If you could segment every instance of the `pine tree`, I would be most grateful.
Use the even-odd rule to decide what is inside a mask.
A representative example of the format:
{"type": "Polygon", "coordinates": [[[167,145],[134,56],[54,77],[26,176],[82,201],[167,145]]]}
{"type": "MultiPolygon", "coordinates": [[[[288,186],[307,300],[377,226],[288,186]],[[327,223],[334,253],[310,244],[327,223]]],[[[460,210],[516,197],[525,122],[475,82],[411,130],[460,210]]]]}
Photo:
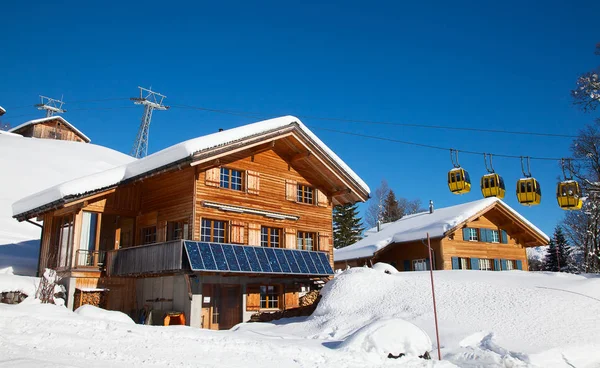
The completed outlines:
{"type": "Polygon", "coordinates": [[[571,255],[571,248],[568,243],[561,227],[557,226],[555,229],[552,239],[550,241],[544,261],[544,271],[575,273],[577,270],[573,263],[573,259],[571,255]]]}
{"type": "Polygon", "coordinates": [[[348,204],[334,207],[333,213],[334,245],[335,248],[341,248],[352,244],[361,239],[361,235],[364,229],[362,225],[361,220],[358,216],[358,209],[357,204],[348,204]]]}
{"type": "Polygon", "coordinates": [[[383,204],[383,208],[382,219],[383,223],[393,222],[401,218],[404,214],[402,210],[399,205],[399,201],[397,200],[394,192],[390,189],[387,194],[384,200],[383,204]]]}

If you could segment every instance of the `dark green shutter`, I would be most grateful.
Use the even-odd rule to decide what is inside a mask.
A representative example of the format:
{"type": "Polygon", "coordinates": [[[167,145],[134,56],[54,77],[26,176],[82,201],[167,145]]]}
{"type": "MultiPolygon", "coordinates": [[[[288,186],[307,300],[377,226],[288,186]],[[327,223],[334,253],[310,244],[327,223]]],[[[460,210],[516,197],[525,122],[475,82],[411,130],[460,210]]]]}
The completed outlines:
{"type": "Polygon", "coordinates": [[[479,259],[477,258],[471,258],[471,269],[474,270],[479,270],[479,259]]]}
{"type": "Polygon", "coordinates": [[[520,260],[516,260],[516,265],[518,270],[522,270],[523,269],[522,266],[522,261],[520,260]]]}
{"type": "Polygon", "coordinates": [[[460,269],[459,266],[459,262],[458,257],[451,257],[452,265],[452,269],[460,269]]]}
{"type": "Polygon", "coordinates": [[[471,228],[463,228],[463,240],[468,241],[469,241],[469,234],[470,230],[469,229],[471,228]]]}
{"type": "Polygon", "coordinates": [[[508,242],[508,238],[507,234],[505,230],[501,230],[501,241],[503,244],[507,244],[508,242]]]}
{"type": "Polygon", "coordinates": [[[501,269],[503,270],[507,270],[507,261],[505,259],[501,259],[501,269]]]}
{"type": "Polygon", "coordinates": [[[497,271],[501,271],[501,264],[499,259],[494,259],[494,270],[497,271]]]}

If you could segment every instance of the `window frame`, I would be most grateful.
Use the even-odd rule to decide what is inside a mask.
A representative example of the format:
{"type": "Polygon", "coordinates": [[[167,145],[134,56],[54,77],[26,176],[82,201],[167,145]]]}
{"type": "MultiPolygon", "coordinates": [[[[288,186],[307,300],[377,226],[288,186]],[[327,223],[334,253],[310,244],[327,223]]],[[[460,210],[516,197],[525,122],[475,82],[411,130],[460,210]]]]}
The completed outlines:
{"type": "Polygon", "coordinates": [[[317,233],[313,232],[303,231],[297,231],[296,234],[296,249],[301,250],[313,251],[318,250],[317,247],[317,233]],[[309,250],[307,243],[306,245],[306,240],[307,240],[310,239],[312,244],[311,245],[310,249],[309,250]]]}
{"type": "Polygon", "coordinates": [[[268,309],[280,309],[279,305],[280,305],[281,294],[279,285],[260,285],[259,290],[259,307],[261,310],[268,309]]]}
{"type": "Polygon", "coordinates": [[[506,268],[505,270],[509,271],[517,269],[516,268],[516,262],[513,260],[509,260],[507,259],[505,260],[506,268]]]}
{"type": "Polygon", "coordinates": [[[219,188],[232,190],[240,192],[243,192],[245,187],[245,182],[244,178],[245,171],[232,168],[228,167],[220,167],[219,174],[219,188]],[[232,175],[235,173],[239,173],[239,183],[235,183],[233,181],[234,176],[232,175]],[[237,186],[234,189],[234,184],[237,186]]]}
{"type": "Polygon", "coordinates": [[[55,238],[50,241],[52,245],[55,249],[55,253],[50,255],[52,257],[56,257],[53,265],[51,258],[48,267],[55,267],[58,269],[68,268],[71,263],[71,253],[74,246],[74,230],[75,218],[74,214],[67,214],[65,215],[53,217],[52,224],[52,228],[53,228],[51,236],[55,238]],[[65,237],[65,228],[66,230],[66,240],[65,237]]]}
{"type": "Polygon", "coordinates": [[[269,226],[261,226],[260,233],[260,246],[262,247],[283,248],[282,239],[282,228],[273,227],[269,226]],[[277,242],[273,241],[277,238],[277,242]]]}
{"type": "Polygon", "coordinates": [[[499,230],[491,229],[491,243],[500,243],[500,232],[499,230]]]}
{"type": "Polygon", "coordinates": [[[469,270],[471,269],[470,260],[469,258],[463,257],[458,257],[458,262],[459,270],[469,270]],[[463,267],[464,265],[464,269],[463,267]]]}
{"type": "Polygon", "coordinates": [[[424,259],[415,259],[411,261],[411,266],[412,264],[413,271],[428,271],[427,266],[427,259],[423,258],[424,259]],[[421,264],[423,268],[424,269],[418,269],[417,266],[419,266],[419,268],[421,268],[421,264]]]}
{"type": "Polygon", "coordinates": [[[479,270],[482,271],[493,271],[494,269],[494,263],[492,259],[484,258],[480,258],[478,264],[479,262],[479,270]]]}
{"type": "Polygon", "coordinates": [[[152,225],[150,226],[142,227],[140,230],[140,241],[141,245],[153,244],[157,242],[157,227],[156,225],[152,225]],[[154,230],[153,231],[146,233],[147,229],[148,230],[154,230]],[[148,239],[152,239],[149,242],[148,239]]]}
{"type": "Polygon", "coordinates": [[[166,237],[166,241],[183,240],[189,240],[189,219],[178,219],[180,220],[168,221],[167,220],[166,237]],[[173,236],[173,231],[176,233],[178,231],[180,232],[179,237],[173,236]],[[175,229],[173,228],[174,224],[181,226],[175,229]]]}
{"type": "Polygon", "coordinates": [[[305,204],[314,205],[316,204],[316,192],[315,188],[306,184],[297,183],[296,188],[296,202],[305,204]]]}
{"type": "Polygon", "coordinates": [[[228,221],[209,218],[202,218],[200,222],[200,242],[223,243],[227,243],[229,238],[229,225],[228,221]],[[217,223],[223,223],[223,228],[216,228],[215,225],[217,223]],[[205,238],[205,229],[209,229],[208,239],[205,238]],[[223,235],[216,234],[216,231],[222,231],[223,235]],[[207,221],[209,223],[209,227],[205,226],[207,221]]]}
{"type": "Polygon", "coordinates": [[[479,232],[477,228],[466,228],[469,232],[469,239],[468,241],[478,242],[480,237],[479,236],[479,232]]]}

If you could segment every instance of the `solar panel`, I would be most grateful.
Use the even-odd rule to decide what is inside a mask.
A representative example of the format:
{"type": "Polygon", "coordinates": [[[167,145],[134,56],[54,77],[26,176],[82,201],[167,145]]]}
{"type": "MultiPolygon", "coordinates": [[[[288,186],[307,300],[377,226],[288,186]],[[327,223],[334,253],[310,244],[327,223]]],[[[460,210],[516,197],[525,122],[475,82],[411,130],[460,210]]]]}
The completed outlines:
{"type": "Polygon", "coordinates": [[[330,274],[328,273],[333,273],[333,271],[329,262],[329,260],[326,254],[324,253],[319,252],[317,254],[320,259],[323,266],[325,270],[325,273],[330,274]]]}
{"type": "Polygon", "coordinates": [[[288,263],[283,250],[279,248],[273,248],[274,251],[276,255],[282,270],[285,273],[291,273],[291,269],[288,263]]]}
{"type": "Polygon", "coordinates": [[[263,247],[256,247],[255,250],[260,266],[261,267],[263,272],[271,273],[273,272],[271,268],[265,252],[263,247]]]}
{"type": "Polygon", "coordinates": [[[333,271],[326,253],[314,251],[304,251],[293,249],[260,247],[256,246],[245,246],[233,244],[210,243],[202,242],[185,241],[185,249],[191,269],[195,271],[212,271],[245,273],[319,275],[332,275],[333,271]]]}
{"type": "Polygon", "coordinates": [[[240,268],[240,270],[246,272],[250,272],[251,268],[248,259],[244,250],[244,247],[238,246],[232,246],[233,249],[239,264],[240,268]]]}
{"type": "Polygon", "coordinates": [[[210,246],[214,257],[217,268],[217,270],[222,271],[229,271],[229,268],[222,249],[221,244],[213,243],[209,243],[210,246]]]}
{"type": "Polygon", "coordinates": [[[264,248],[264,250],[267,256],[267,258],[271,267],[273,271],[273,272],[280,273],[282,272],[282,268],[280,266],[273,248],[264,248]]]}
{"type": "Polygon", "coordinates": [[[221,247],[222,247],[225,258],[229,267],[229,270],[234,271],[240,271],[240,268],[235,253],[234,253],[232,245],[228,244],[222,244],[221,247]]]}
{"type": "Polygon", "coordinates": [[[262,270],[254,249],[254,247],[244,247],[245,252],[247,256],[251,269],[254,272],[262,272],[262,270]]]}
{"type": "Polygon", "coordinates": [[[309,271],[307,265],[306,265],[301,253],[301,251],[295,250],[293,250],[292,253],[293,253],[301,272],[301,273],[308,274],[309,274],[309,271]]]}
{"type": "Polygon", "coordinates": [[[201,256],[206,270],[216,270],[217,268],[210,246],[208,243],[199,243],[199,247],[201,256]]]}

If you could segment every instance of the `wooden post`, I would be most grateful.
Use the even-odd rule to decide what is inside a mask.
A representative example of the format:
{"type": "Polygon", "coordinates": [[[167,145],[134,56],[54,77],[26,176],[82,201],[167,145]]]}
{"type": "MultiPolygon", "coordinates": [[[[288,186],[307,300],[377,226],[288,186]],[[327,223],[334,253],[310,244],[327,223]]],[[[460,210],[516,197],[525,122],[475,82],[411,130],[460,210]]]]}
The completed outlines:
{"type": "Polygon", "coordinates": [[[427,232],[427,243],[429,255],[430,273],[431,284],[434,315],[436,335],[438,355],[438,359],[441,360],[441,354],[439,334],[438,323],[436,303],[435,294],[433,274],[432,251],[430,241],[430,236],[427,232]]]}

